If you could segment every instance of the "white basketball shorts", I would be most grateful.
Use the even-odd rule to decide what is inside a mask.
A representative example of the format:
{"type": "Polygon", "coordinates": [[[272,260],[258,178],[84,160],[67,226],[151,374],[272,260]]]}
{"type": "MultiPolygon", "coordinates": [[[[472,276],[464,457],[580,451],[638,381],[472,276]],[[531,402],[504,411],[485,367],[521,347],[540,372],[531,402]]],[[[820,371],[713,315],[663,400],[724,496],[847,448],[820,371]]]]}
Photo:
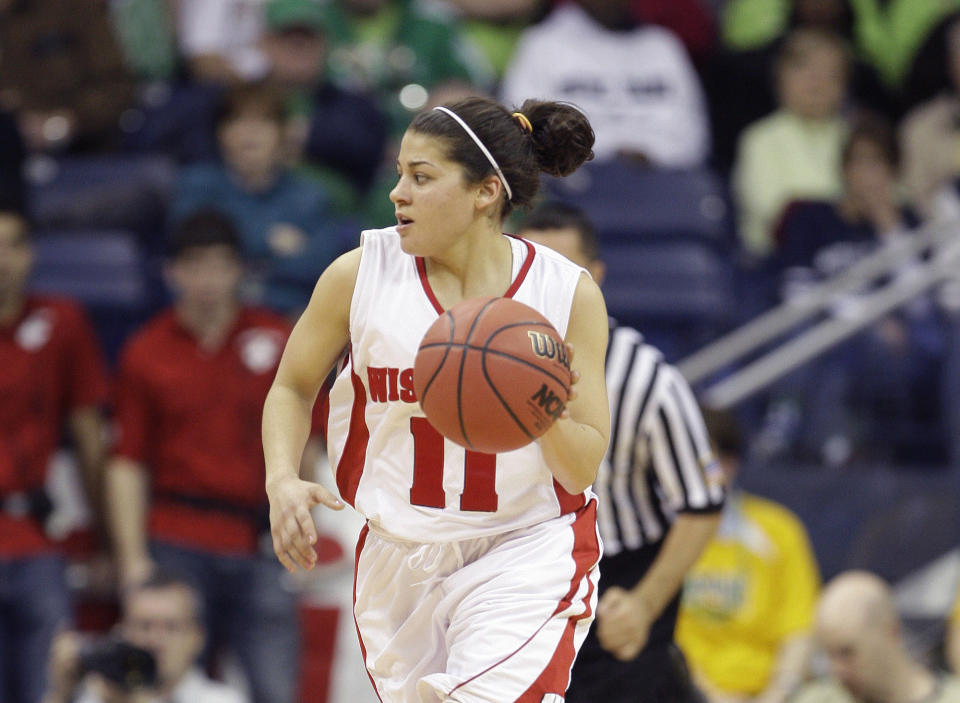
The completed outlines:
{"type": "Polygon", "coordinates": [[[354,610],[364,660],[373,685],[383,703],[562,703],[574,660],[594,617],[601,550],[596,524],[596,500],[577,512],[510,533],[464,541],[417,544],[393,541],[364,527],[357,546],[354,610]]]}

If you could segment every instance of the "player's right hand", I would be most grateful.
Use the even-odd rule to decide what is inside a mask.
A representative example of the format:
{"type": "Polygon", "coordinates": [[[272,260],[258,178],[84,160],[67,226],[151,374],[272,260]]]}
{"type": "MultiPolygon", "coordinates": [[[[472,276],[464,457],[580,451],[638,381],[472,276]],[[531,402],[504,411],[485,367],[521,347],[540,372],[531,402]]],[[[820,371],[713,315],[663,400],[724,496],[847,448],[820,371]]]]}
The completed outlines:
{"type": "Polygon", "coordinates": [[[293,574],[299,567],[307,571],[316,564],[317,556],[314,546],[317,541],[317,529],[309,509],[321,504],[338,511],[344,507],[343,502],[321,485],[302,480],[292,474],[277,479],[266,486],[270,509],[270,520],[273,548],[281,564],[293,574]]]}

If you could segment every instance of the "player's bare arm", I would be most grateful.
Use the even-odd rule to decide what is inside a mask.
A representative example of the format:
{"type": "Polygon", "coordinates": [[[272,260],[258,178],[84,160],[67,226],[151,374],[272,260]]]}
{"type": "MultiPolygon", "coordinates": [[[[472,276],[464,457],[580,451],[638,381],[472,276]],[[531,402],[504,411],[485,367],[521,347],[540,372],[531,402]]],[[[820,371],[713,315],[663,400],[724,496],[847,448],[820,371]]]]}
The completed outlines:
{"type": "Polygon", "coordinates": [[[593,482],[609,441],[609,411],[604,374],[604,364],[608,333],[608,319],[605,305],[600,289],[588,275],[582,273],[574,297],[565,341],[573,348],[572,362],[575,390],[567,407],[568,413],[559,419],[539,440],[547,464],[562,487],[570,493],[581,493],[593,482]]]}
{"type": "Polygon", "coordinates": [[[350,305],[360,261],[360,248],[341,256],[321,275],[307,308],[295,326],[286,345],[274,382],[265,400],[262,431],[266,471],[266,489],[270,504],[270,518],[274,549],[281,563],[290,571],[312,568],[316,561],[314,545],[318,537],[309,510],[319,503],[336,510],[344,506],[336,496],[320,485],[299,479],[301,458],[309,435],[312,411],[320,386],[348,343],[350,305]]]}

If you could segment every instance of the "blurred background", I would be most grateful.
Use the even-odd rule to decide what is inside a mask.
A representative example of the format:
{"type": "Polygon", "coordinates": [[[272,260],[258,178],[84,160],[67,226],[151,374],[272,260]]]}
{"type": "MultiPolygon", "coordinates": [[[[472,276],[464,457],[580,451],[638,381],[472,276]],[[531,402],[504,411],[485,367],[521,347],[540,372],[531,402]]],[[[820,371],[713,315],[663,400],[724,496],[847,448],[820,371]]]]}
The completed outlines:
{"type": "MultiPolygon", "coordinates": [[[[124,493],[102,475],[130,461],[147,492],[182,484],[195,512],[258,508],[261,497],[232,490],[229,471],[199,487],[173,469],[151,483],[152,443],[179,437],[161,431],[148,403],[167,403],[144,386],[154,338],[157,357],[185,354],[157,332],[156,317],[191,294],[173,240],[201,215],[232,231],[242,255],[237,304],[270,310],[269,328],[284,336],[307,300],[317,276],[334,257],[356,245],[361,229],[393,225],[392,187],[398,141],[414,113],[473,93],[496,96],[510,108],[530,97],[568,100],[586,111],[597,133],[596,158],[566,180],[544,179],[542,198],[577,205],[593,222],[607,269],[604,290],[611,316],[640,330],[687,377],[704,405],[732,411],[745,436],[738,487],[783,504],[803,522],[823,581],[847,568],[869,568],[894,585],[914,650],[927,661],[948,668],[944,647],[960,574],[960,0],[38,0],[0,0],[0,360],[0,506],[0,567],[37,554],[65,554],[68,605],[77,629],[95,636],[116,625],[118,585],[137,580],[135,559],[118,564],[109,534],[111,501],[124,493]],[[58,355],[24,365],[16,355],[42,349],[57,339],[58,355]],[[9,527],[25,513],[41,518],[42,537],[9,527]],[[43,512],[20,505],[40,490],[52,500],[43,512]],[[125,426],[120,410],[142,409],[140,429],[125,426]],[[130,432],[157,433],[131,449],[130,432]],[[75,317],[71,330],[60,335],[57,321],[75,317]]],[[[298,607],[303,633],[296,655],[298,700],[308,703],[374,700],[358,657],[350,607],[355,516],[322,515],[321,567],[303,578],[282,581],[298,607]]],[[[249,671],[240,658],[208,658],[207,672],[250,695],[249,671]]],[[[275,369],[272,347],[258,338],[240,352],[250,368],[275,369]]],[[[233,396],[208,396],[213,414],[230,415],[233,396]]],[[[319,449],[309,466],[327,484],[331,474],[319,449]]]]}

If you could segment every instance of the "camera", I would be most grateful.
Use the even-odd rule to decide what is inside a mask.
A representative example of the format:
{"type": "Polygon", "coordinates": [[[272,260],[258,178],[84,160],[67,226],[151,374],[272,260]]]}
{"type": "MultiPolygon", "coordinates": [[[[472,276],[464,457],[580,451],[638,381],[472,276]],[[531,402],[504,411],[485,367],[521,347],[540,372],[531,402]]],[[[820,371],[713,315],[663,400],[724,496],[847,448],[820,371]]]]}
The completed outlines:
{"type": "Polygon", "coordinates": [[[153,686],[157,679],[157,666],[153,654],[120,638],[112,637],[90,641],[82,646],[79,658],[81,674],[96,673],[127,690],[153,686]]]}

